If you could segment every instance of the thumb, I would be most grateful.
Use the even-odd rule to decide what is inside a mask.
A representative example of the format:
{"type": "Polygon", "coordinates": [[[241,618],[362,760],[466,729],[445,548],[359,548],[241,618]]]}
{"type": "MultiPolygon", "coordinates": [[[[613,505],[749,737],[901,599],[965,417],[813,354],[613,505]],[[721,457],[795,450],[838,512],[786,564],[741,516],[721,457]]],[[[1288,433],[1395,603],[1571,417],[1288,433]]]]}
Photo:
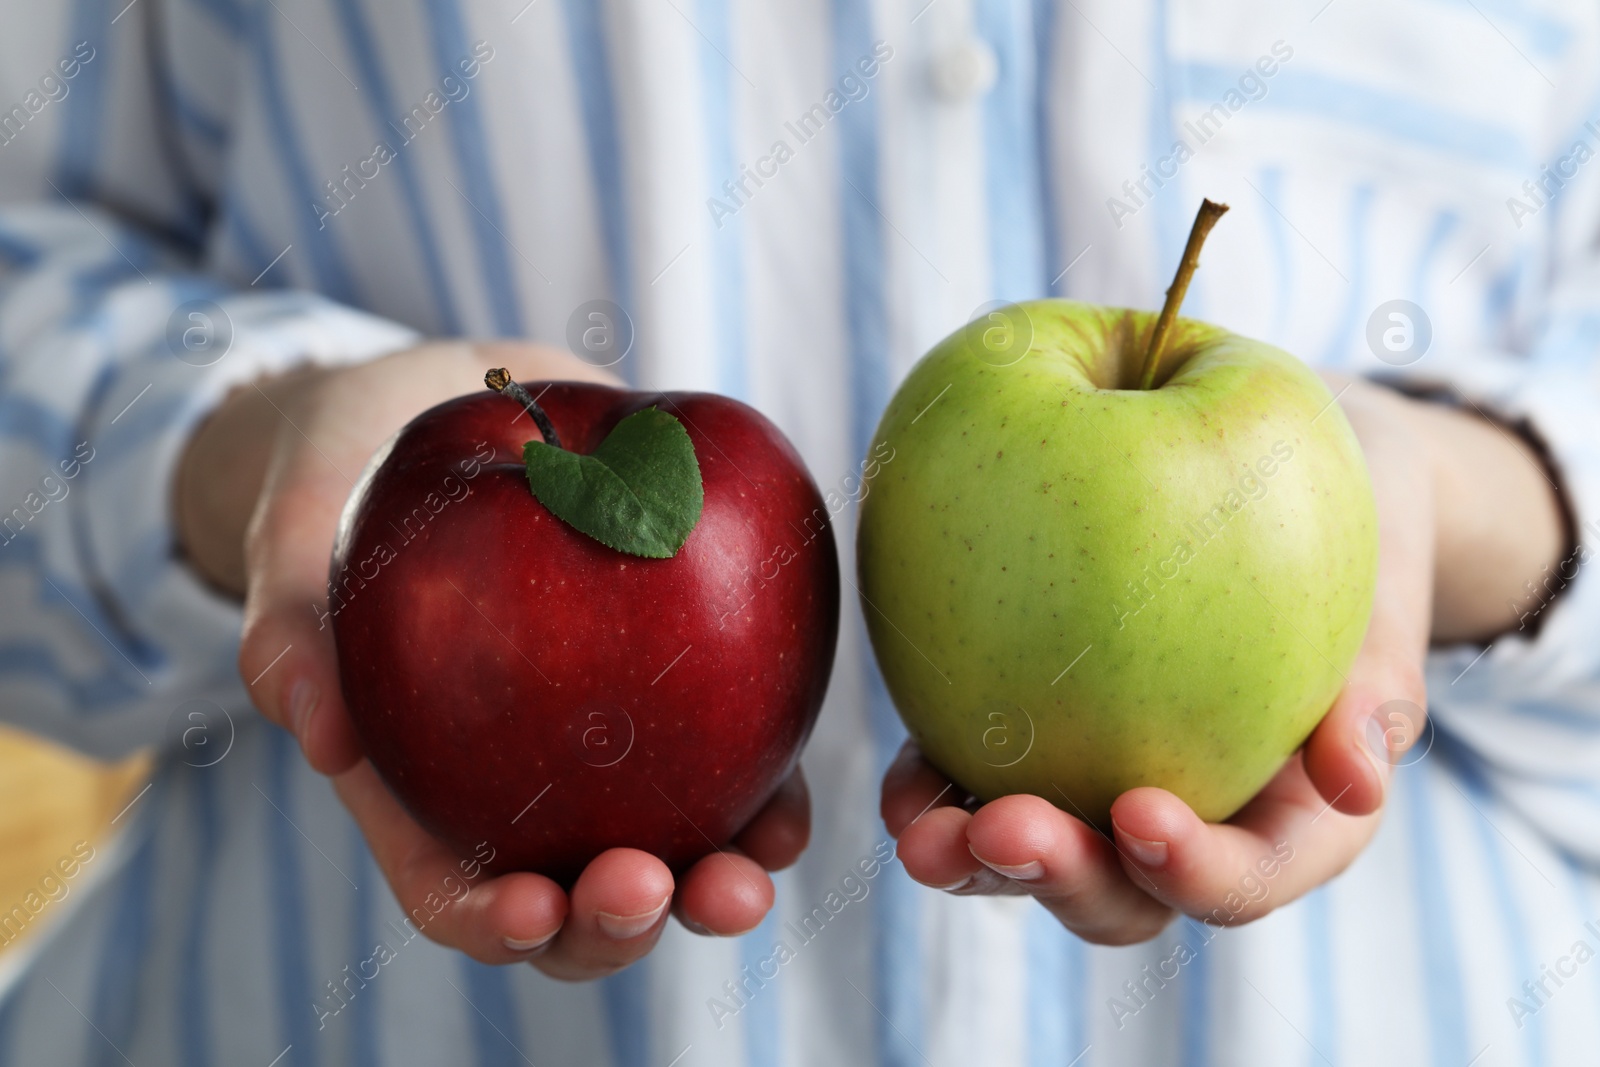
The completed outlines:
{"type": "Polygon", "coordinates": [[[1346,410],[1366,452],[1377,512],[1379,551],[1374,600],[1367,634],[1336,703],[1305,744],[1305,769],[1327,803],[1346,815],[1368,815],[1382,806],[1391,767],[1417,739],[1424,726],[1426,702],[1423,667],[1429,640],[1432,595],[1434,515],[1423,444],[1382,400],[1374,406],[1353,402],[1346,410]]]}
{"type": "Polygon", "coordinates": [[[351,487],[351,479],[317,451],[299,446],[276,458],[245,540],[248,580],[239,661],[240,672],[255,705],[264,716],[295,735],[311,767],[330,776],[347,770],[361,757],[361,746],[351,723],[341,691],[329,604],[328,570],[338,518],[351,487]]]}

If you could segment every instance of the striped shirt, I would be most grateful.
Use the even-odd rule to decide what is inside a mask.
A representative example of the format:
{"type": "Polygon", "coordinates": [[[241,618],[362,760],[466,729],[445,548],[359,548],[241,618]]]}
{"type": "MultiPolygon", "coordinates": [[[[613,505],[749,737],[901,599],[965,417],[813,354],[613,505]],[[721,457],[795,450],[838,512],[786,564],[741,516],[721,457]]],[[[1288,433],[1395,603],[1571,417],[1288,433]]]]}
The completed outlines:
{"type": "Polygon", "coordinates": [[[1564,0],[1209,0],[797,0],[784,4],[691,0],[69,0],[10,7],[0,49],[0,701],[7,721],[102,756],[161,746],[159,773],[94,854],[39,873],[47,892],[3,909],[53,929],[6,958],[0,1064],[838,1064],[933,1065],[1578,1064],[1600,1047],[1600,589],[1586,567],[1599,528],[1600,10],[1564,0]],[[753,402],[794,440],[825,490],[853,479],[885,400],[917,356],[987,302],[1052,295],[1147,308],[1158,302],[1201,194],[1231,202],[1185,310],[1326,367],[1439,381],[1498,417],[1527,421],[1548,446],[1582,530],[1580,554],[1507,608],[1508,634],[1485,648],[1438,649],[1428,661],[1433,728],[1398,773],[1381,832],[1345,875],[1258,923],[1224,931],[1181,920],[1147,945],[1087,946],[1028,900],[954,898],[914,885],[894,861],[876,808],[880,775],[904,736],[850,607],[827,704],[805,756],[815,804],[815,840],[755,932],[719,942],[671,927],[648,959],[603,982],[561,985],[526,967],[488,969],[410,933],[354,825],[287,736],[254,716],[233,666],[240,617],[176,561],[167,501],[175,459],[193,426],[233,384],[303,361],[361,361],[425,335],[516,336],[562,345],[587,301],[625,308],[635,342],[616,369],[636,384],[717,390],[753,402]]]}

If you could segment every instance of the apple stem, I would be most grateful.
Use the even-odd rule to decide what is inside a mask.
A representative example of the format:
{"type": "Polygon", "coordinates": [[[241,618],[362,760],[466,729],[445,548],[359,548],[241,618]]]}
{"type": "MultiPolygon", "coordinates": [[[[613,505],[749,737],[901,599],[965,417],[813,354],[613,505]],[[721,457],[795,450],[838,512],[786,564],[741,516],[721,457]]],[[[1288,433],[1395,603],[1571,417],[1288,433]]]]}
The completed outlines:
{"type": "Polygon", "coordinates": [[[1139,388],[1146,391],[1153,388],[1163,349],[1182,304],[1191,280],[1199,265],[1200,250],[1210,231],[1223,214],[1229,210],[1227,205],[1203,199],[1190,233],[1174,279],[1166,292],[1166,298],[1152,334],[1144,360],[1139,388]]]}
{"type": "Polygon", "coordinates": [[[487,387],[520,403],[537,425],[546,444],[561,449],[561,443],[551,420],[533,396],[510,376],[507,368],[494,368],[487,372],[484,379],[487,387]]]}

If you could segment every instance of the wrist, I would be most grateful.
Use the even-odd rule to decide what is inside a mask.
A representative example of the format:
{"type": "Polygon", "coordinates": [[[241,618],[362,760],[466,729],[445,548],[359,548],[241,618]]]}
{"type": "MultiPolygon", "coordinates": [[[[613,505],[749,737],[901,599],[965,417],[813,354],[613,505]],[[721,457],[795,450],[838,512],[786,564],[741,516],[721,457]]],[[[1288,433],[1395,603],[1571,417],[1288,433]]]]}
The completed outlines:
{"type": "Polygon", "coordinates": [[[1528,437],[1475,406],[1396,396],[1421,443],[1435,502],[1435,563],[1433,640],[1438,643],[1470,642],[1487,643],[1509,630],[1527,629],[1526,613],[1517,607],[1556,565],[1568,540],[1567,508],[1552,467],[1528,437]]]}
{"type": "Polygon", "coordinates": [[[176,541],[190,567],[204,582],[227,594],[242,598],[247,586],[244,550],[245,533],[262,490],[275,441],[286,420],[280,409],[288,393],[322,371],[306,368],[234,389],[192,432],[175,472],[171,505],[176,541]]]}

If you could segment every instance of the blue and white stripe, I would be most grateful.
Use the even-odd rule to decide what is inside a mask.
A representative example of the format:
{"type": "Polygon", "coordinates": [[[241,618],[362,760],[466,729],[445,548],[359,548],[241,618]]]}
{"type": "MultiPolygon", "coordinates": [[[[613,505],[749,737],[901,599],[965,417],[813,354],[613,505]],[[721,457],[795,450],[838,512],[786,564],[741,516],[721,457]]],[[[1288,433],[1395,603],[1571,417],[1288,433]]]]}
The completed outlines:
{"type": "Polygon", "coordinates": [[[8,721],[103,756],[164,743],[172,709],[196,698],[229,710],[235,747],[216,767],[192,768],[171,755],[60,911],[66,918],[13,976],[0,1001],[0,1063],[242,1063],[837,1064],[1563,1064],[1588,1061],[1600,1043],[1600,964],[1582,966],[1518,1024],[1507,1004],[1600,927],[1600,593],[1585,566],[1532,633],[1434,654],[1429,755],[1399,772],[1380,835],[1345,876],[1255,925],[1220,933],[1182,921],[1144,947],[1087,946],[1025,900],[954,899],[916,886],[893,864],[721,1028],[707,1007],[882,839],[877,780],[903,735],[867,648],[851,587],[829,704],[805,758],[816,804],[814,846],[779,882],[774,916],[742,940],[714,943],[673,927],[647,961],[600,984],[562,986],[527,968],[488,970],[395,928],[401,913],[332,791],[248,706],[232,667],[239,617],[174,560],[166,501],[174,459],[195,425],[229,388],[302,361],[360,361],[428,335],[515,336],[564,345],[575,308],[601,298],[626,309],[637,339],[617,371],[640,385],[727,391],[764,409],[793,438],[825,490],[852,476],[886,399],[918,354],[986,302],[1047,294],[1148,307],[1158,300],[1201,193],[1233,203],[1191,295],[1190,311],[1330,366],[1388,373],[1365,343],[1367,316],[1387,299],[1415,300],[1432,319],[1434,346],[1404,375],[1446,382],[1490,412],[1528,421],[1549,446],[1580,523],[1600,523],[1596,351],[1600,344],[1600,161],[1517,225],[1506,202],[1581,139],[1600,155],[1600,14],[1578,3],[1340,0],[1336,5],[1093,0],[812,0],[783,6],[726,0],[404,0],[79,1],[11,14],[0,40],[0,119],[84,40],[95,56],[0,149],[0,518],[83,442],[96,457],[0,551],[0,704],[8,721]],[[232,322],[232,349],[205,369],[172,358],[167,322],[186,300],[213,300],[232,322]],[[803,143],[790,127],[880,43],[892,50],[860,94],[803,143]],[[1188,131],[1280,43],[1293,53],[1202,145],[1188,131]],[[320,1020],[312,1005],[383,940],[396,955],[338,1014],[320,1020]],[[934,69],[976,49],[993,53],[998,77],[963,98],[936,93],[934,69]],[[719,221],[708,204],[782,139],[793,155],[719,221]],[[1182,943],[1194,956],[1142,1005],[1125,991],[1182,943]],[[1157,191],[1126,192],[1182,136],[1195,152],[1157,191]],[[325,197],[382,140],[395,155],[341,204],[325,197]],[[462,87],[409,139],[402,122],[453,74],[462,87]],[[456,67],[481,42],[493,51],[470,79],[456,67]]]}

